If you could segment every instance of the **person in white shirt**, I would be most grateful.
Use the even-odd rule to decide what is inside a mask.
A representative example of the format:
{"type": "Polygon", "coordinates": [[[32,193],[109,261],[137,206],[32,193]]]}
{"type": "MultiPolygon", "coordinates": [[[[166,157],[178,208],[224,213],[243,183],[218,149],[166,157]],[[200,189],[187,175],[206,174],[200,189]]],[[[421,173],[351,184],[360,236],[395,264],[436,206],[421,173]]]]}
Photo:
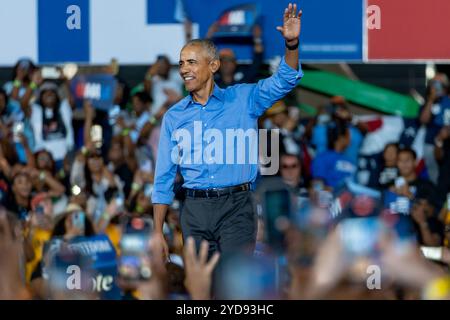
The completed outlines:
{"type": "Polygon", "coordinates": [[[35,150],[45,149],[50,151],[55,161],[62,161],[68,152],[73,149],[74,140],[72,124],[72,111],[67,98],[61,101],[58,92],[58,87],[52,83],[44,83],[40,88],[38,102],[32,105],[31,111],[30,122],[34,134],[35,142],[35,150]]]}

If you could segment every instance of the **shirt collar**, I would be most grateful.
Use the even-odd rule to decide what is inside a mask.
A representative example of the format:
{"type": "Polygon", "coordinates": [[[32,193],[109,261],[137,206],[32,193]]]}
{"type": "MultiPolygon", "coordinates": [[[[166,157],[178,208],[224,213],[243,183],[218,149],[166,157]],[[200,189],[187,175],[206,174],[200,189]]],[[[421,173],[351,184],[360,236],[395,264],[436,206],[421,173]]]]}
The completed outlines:
{"type": "MultiPolygon", "coordinates": [[[[211,95],[220,101],[224,102],[224,96],[225,90],[221,88],[215,83],[214,86],[213,91],[211,95]]],[[[191,94],[189,94],[186,98],[185,104],[184,105],[184,109],[186,109],[190,104],[194,103],[194,101],[191,94]]]]}

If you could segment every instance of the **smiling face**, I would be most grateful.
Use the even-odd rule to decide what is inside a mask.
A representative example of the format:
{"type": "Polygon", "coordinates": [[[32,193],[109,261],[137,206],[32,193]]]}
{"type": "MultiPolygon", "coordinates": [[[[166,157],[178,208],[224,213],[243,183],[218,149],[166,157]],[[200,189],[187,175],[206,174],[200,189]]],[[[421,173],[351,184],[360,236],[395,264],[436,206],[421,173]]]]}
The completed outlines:
{"type": "Polygon", "coordinates": [[[191,93],[199,92],[201,90],[207,88],[212,85],[214,73],[220,68],[220,61],[209,56],[207,50],[200,45],[195,44],[189,45],[183,48],[180,55],[179,68],[180,66],[179,72],[184,82],[187,91],[191,93]]]}

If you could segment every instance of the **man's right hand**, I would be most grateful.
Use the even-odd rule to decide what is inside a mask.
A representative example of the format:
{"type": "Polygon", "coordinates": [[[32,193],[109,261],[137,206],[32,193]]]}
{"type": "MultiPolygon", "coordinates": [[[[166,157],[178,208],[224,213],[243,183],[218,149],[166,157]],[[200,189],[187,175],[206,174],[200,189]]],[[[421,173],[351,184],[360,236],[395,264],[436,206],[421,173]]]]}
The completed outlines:
{"type": "Polygon", "coordinates": [[[152,236],[159,245],[158,247],[162,248],[164,261],[168,261],[167,260],[169,256],[169,250],[167,242],[162,231],[154,231],[153,236],[152,236]]]}

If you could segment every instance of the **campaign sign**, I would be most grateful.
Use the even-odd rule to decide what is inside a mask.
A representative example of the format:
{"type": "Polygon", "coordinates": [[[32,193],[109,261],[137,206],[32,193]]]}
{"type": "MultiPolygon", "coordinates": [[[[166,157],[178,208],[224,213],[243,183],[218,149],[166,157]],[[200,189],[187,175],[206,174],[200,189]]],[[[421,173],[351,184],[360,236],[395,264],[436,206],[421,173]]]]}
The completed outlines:
{"type": "Polygon", "coordinates": [[[409,215],[411,207],[411,201],[406,197],[397,195],[397,194],[391,191],[388,190],[384,192],[384,204],[385,208],[389,209],[391,213],[396,214],[398,214],[409,215]]]}
{"type": "Polygon", "coordinates": [[[219,28],[218,29],[214,36],[217,38],[224,37],[252,37],[252,29],[259,15],[259,7],[254,4],[248,4],[244,5],[236,6],[230,9],[225,11],[220,17],[218,21],[219,28]]]}
{"type": "Polygon", "coordinates": [[[70,85],[72,94],[75,100],[75,103],[78,108],[82,108],[84,99],[90,100],[94,108],[107,111],[112,107],[117,84],[117,80],[112,75],[106,74],[93,74],[91,75],[81,75],[77,76],[72,80],[70,85]]]}
{"type": "Polygon", "coordinates": [[[101,299],[112,300],[117,300],[121,298],[120,290],[116,283],[117,273],[117,268],[116,253],[114,248],[108,237],[105,235],[99,235],[91,237],[79,237],[72,239],[67,247],[71,250],[89,258],[92,263],[93,275],[94,279],[93,286],[94,290],[99,293],[101,299]]]}

